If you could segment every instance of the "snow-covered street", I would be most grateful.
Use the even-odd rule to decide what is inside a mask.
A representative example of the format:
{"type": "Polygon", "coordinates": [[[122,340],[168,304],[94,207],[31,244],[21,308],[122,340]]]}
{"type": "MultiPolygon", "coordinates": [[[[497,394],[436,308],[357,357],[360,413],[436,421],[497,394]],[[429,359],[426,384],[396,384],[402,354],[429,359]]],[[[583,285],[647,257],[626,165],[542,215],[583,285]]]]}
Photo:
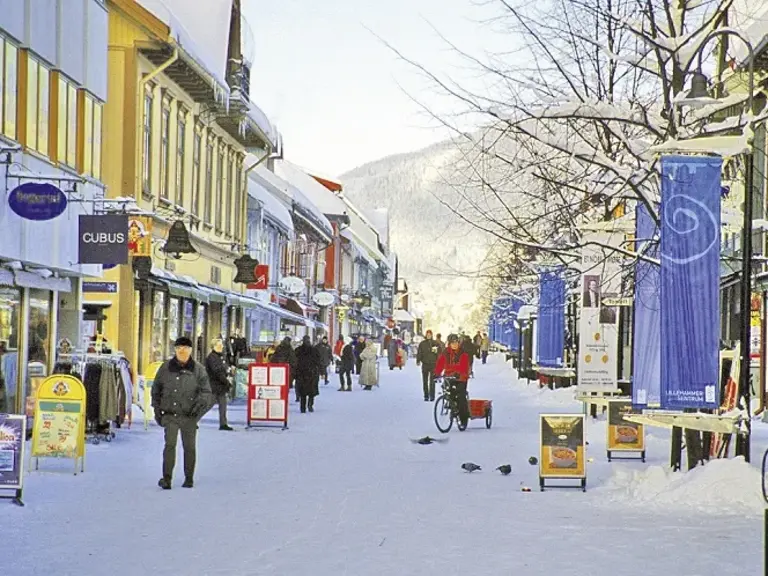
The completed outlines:
{"type": "Polygon", "coordinates": [[[450,431],[448,443],[423,446],[409,442],[409,438],[438,434],[432,419],[432,403],[423,403],[419,375],[412,361],[403,372],[382,370],[382,385],[372,392],[337,393],[337,382],[322,387],[315,414],[300,414],[292,402],[289,430],[243,430],[244,406],[230,409],[236,432],[218,432],[214,411],[201,423],[196,488],[182,490],[179,462],[172,492],[158,489],[163,435],[154,423],[146,433],[135,421],[132,430],[121,430],[113,444],[89,445],[85,475],[72,476],[69,461],[44,461],[44,471],[29,473],[25,490],[26,508],[2,504],[2,516],[5,521],[2,573],[17,576],[44,574],[89,576],[114,575],[395,575],[477,574],[552,575],[641,575],[710,576],[726,574],[756,574],[760,572],[762,527],[758,472],[737,461],[715,462],[691,473],[684,500],[675,500],[674,485],[659,468],[634,478],[630,473],[666,463],[668,449],[667,438],[651,430],[647,462],[606,463],[604,448],[604,422],[589,423],[588,491],[537,491],[537,468],[527,463],[538,447],[537,413],[544,411],[580,411],[564,391],[535,391],[513,382],[513,373],[498,355],[476,370],[476,379],[470,382],[471,396],[494,399],[494,427],[487,431],[482,421],[472,421],[467,432],[450,431]],[[728,506],[740,505],[739,515],[719,513],[715,497],[728,506]],[[467,460],[482,465],[483,471],[467,475],[459,466],[467,460]],[[695,503],[697,481],[713,504],[695,503]],[[718,477],[743,479],[743,485],[717,485],[718,477]],[[493,469],[509,462],[514,470],[505,478],[493,469]],[[613,471],[628,471],[611,478],[613,471]]]}

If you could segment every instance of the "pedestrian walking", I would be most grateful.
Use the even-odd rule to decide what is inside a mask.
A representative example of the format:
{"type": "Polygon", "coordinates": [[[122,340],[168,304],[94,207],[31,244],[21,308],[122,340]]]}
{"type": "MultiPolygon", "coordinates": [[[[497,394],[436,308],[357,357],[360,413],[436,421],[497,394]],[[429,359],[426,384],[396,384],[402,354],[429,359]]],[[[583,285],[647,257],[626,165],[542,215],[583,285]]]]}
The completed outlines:
{"type": "Polygon", "coordinates": [[[321,364],[321,369],[320,374],[324,379],[324,384],[327,385],[329,381],[328,372],[328,368],[332,362],[333,356],[333,352],[328,342],[327,336],[323,336],[320,343],[318,343],[316,347],[320,356],[321,364]]]}
{"type": "Polygon", "coordinates": [[[309,336],[304,336],[301,345],[295,350],[296,358],[296,389],[300,402],[300,409],[301,413],[310,412],[314,412],[314,399],[319,393],[319,377],[322,364],[319,351],[311,344],[311,340],[309,336]]]}
{"type": "Polygon", "coordinates": [[[345,391],[345,378],[346,380],[346,391],[351,391],[352,387],[352,380],[351,375],[355,365],[355,360],[352,342],[350,341],[346,343],[342,350],[339,373],[340,383],[339,391],[345,391]]]}
{"type": "Polygon", "coordinates": [[[445,348],[445,344],[442,340],[442,336],[439,332],[437,335],[436,333],[436,343],[438,347],[438,353],[441,354],[443,353],[445,348]]]}
{"type": "Polygon", "coordinates": [[[157,372],[152,388],[152,403],[157,423],[165,429],[165,442],[163,454],[163,475],[157,484],[164,489],[171,489],[176,457],[177,441],[180,432],[183,446],[185,480],[182,487],[192,488],[194,483],[194,474],[196,463],[196,439],[199,419],[211,408],[211,388],[204,366],[192,359],[192,340],[187,337],[180,337],[174,342],[175,356],[161,365],[157,372]]]}
{"type": "MultiPolygon", "coordinates": [[[[290,386],[296,388],[293,384],[295,380],[296,360],[296,355],[292,345],[290,337],[286,336],[277,347],[270,360],[270,364],[288,364],[290,367],[290,386]]],[[[297,391],[296,394],[296,401],[299,402],[299,396],[297,391]]]]}
{"type": "Polygon", "coordinates": [[[481,342],[480,346],[480,350],[482,362],[482,364],[486,364],[490,348],[490,340],[487,333],[483,333],[481,342]]]}
{"type": "Polygon", "coordinates": [[[472,339],[466,334],[463,339],[460,343],[460,349],[468,355],[469,365],[469,376],[474,377],[473,367],[475,356],[477,352],[472,339]]]}
{"type": "Polygon", "coordinates": [[[360,376],[359,383],[363,386],[365,390],[372,390],[372,386],[378,386],[378,375],[377,364],[378,356],[376,352],[374,341],[368,341],[365,350],[361,353],[360,357],[362,360],[362,370],[360,376]]]}
{"type": "Polygon", "coordinates": [[[219,420],[219,430],[226,431],[234,430],[228,425],[227,416],[227,395],[230,389],[230,383],[228,377],[228,369],[224,359],[224,344],[221,338],[215,338],[211,344],[211,351],[205,361],[205,367],[212,391],[214,402],[218,404],[219,420]]]}
{"type": "Polygon", "coordinates": [[[424,401],[434,401],[435,397],[435,393],[434,372],[438,357],[440,352],[437,341],[432,338],[433,334],[431,330],[427,330],[425,339],[418,346],[416,359],[417,365],[421,365],[424,401]]]}

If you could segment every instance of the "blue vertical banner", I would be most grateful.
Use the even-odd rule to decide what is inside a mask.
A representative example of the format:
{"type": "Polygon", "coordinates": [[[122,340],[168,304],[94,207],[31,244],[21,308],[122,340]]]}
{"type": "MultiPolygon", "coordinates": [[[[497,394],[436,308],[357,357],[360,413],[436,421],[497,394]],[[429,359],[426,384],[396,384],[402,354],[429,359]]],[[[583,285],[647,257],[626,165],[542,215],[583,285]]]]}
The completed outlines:
{"type": "Polygon", "coordinates": [[[662,186],[661,191],[661,319],[660,329],[661,351],[661,408],[666,409],[716,409],[719,405],[719,284],[721,157],[666,156],[661,159],[662,186]]]}
{"type": "Polygon", "coordinates": [[[518,316],[519,311],[523,304],[523,302],[519,297],[512,296],[510,300],[509,309],[509,323],[506,327],[506,337],[509,349],[515,352],[519,352],[520,342],[520,332],[518,316]]]}
{"type": "Polygon", "coordinates": [[[554,267],[541,271],[540,276],[537,339],[537,364],[544,367],[563,367],[565,327],[566,287],[562,267],[554,267]]]}
{"type": "MultiPolygon", "coordinates": [[[[660,365],[661,353],[660,328],[661,313],[660,294],[660,268],[657,264],[643,260],[638,260],[635,266],[634,303],[632,402],[636,408],[660,407],[661,371],[660,365]]],[[[659,249],[657,233],[658,227],[645,204],[639,203],[636,209],[636,249],[638,253],[658,261],[659,249]]]]}

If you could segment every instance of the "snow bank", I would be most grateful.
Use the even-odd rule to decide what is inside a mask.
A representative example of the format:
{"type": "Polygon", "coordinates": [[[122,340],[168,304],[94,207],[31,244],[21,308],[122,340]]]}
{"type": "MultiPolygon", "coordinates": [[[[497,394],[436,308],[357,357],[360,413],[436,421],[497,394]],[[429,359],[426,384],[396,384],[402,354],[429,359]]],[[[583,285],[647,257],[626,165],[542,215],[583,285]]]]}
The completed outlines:
{"type": "Polygon", "coordinates": [[[609,493],[611,502],[620,502],[645,508],[654,507],[669,511],[674,510],[697,511],[721,515],[725,513],[760,514],[765,507],[761,492],[761,479],[759,470],[739,458],[715,460],[686,473],[671,472],[660,466],[651,466],[641,471],[632,470],[628,467],[616,467],[613,475],[604,487],[597,489],[609,493]]]}
{"type": "Polygon", "coordinates": [[[553,390],[547,387],[540,388],[538,381],[528,381],[524,379],[515,379],[513,370],[512,382],[516,392],[527,403],[545,407],[571,407],[578,404],[575,399],[576,387],[559,388],[553,390]]]}

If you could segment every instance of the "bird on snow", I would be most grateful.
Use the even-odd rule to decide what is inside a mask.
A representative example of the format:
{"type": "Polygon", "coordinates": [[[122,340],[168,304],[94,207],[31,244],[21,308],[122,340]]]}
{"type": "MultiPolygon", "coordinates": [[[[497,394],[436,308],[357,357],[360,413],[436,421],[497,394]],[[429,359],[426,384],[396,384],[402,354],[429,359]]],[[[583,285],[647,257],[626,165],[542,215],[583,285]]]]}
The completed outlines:
{"type": "Polygon", "coordinates": [[[528,460],[529,464],[533,466],[538,464],[538,460],[535,456],[531,456],[528,460]]]}
{"type": "Polygon", "coordinates": [[[501,472],[501,474],[505,476],[510,474],[512,470],[512,469],[511,465],[507,464],[498,467],[495,469],[501,472]]]}
{"type": "Polygon", "coordinates": [[[448,438],[442,439],[433,438],[429,436],[427,436],[417,439],[411,439],[411,442],[422,445],[428,445],[434,443],[443,443],[448,441],[448,438]]]}
{"type": "Polygon", "coordinates": [[[481,467],[471,462],[466,462],[461,465],[461,468],[470,473],[475,471],[477,470],[481,470],[481,467]]]}

